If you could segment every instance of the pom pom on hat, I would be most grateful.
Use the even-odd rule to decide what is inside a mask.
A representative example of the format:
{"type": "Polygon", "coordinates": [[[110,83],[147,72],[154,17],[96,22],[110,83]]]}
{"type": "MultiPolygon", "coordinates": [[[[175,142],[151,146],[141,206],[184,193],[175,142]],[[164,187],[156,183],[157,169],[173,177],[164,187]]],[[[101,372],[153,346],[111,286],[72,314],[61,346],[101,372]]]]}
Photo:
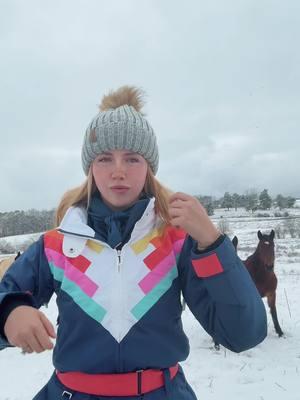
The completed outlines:
{"type": "Polygon", "coordinates": [[[124,105],[132,106],[137,112],[141,112],[141,110],[145,104],[144,99],[145,94],[143,90],[139,88],[135,87],[128,86],[124,86],[119,88],[119,89],[115,91],[111,91],[106,95],[102,99],[102,101],[99,107],[100,111],[107,111],[111,109],[115,109],[124,105]]]}

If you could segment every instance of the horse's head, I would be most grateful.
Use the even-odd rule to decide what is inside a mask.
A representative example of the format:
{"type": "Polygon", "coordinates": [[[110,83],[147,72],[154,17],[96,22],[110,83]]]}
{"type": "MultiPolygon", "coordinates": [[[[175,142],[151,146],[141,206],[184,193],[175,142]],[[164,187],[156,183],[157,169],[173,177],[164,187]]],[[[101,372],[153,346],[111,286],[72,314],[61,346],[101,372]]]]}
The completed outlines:
{"type": "Polygon", "coordinates": [[[275,255],[274,248],[274,239],[275,233],[273,229],[272,229],[270,233],[271,234],[262,234],[260,230],[257,233],[257,234],[259,241],[257,248],[257,252],[260,258],[263,262],[267,269],[273,270],[274,264],[275,255]]]}

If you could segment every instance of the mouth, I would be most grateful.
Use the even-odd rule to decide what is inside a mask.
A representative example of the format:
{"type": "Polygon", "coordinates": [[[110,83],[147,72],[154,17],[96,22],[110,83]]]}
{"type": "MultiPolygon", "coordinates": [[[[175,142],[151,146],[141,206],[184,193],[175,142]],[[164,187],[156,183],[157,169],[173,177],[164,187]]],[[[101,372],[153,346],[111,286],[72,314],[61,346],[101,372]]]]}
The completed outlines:
{"type": "Polygon", "coordinates": [[[113,186],[115,187],[111,187],[111,190],[117,193],[123,193],[129,190],[129,187],[123,186],[113,186]]]}

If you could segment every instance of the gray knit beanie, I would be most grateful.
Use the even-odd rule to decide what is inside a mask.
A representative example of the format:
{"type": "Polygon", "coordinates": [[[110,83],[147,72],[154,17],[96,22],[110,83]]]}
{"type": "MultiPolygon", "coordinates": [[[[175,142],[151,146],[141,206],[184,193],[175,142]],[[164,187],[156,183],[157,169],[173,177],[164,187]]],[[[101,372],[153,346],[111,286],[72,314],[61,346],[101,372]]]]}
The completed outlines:
{"type": "Polygon", "coordinates": [[[158,148],[155,134],[151,126],[140,111],[144,104],[143,99],[143,90],[134,87],[124,86],[115,91],[103,97],[100,107],[100,111],[93,119],[86,130],[82,150],[82,164],[84,172],[87,176],[91,164],[98,154],[106,151],[119,150],[128,150],[142,155],[148,162],[155,176],[158,170],[159,158],[158,148]]]}

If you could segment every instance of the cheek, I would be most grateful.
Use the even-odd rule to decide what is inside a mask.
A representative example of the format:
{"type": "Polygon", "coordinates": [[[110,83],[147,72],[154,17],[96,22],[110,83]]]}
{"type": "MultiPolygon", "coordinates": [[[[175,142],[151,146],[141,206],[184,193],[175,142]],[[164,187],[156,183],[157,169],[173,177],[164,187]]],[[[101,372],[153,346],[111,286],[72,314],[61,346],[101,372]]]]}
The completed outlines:
{"type": "Polygon", "coordinates": [[[105,182],[107,178],[106,179],[106,174],[101,170],[99,168],[93,167],[92,170],[93,177],[96,185],[98,188],[99,189],[105,182]]]}
{"type": "Polygon", "coordinates": [[[147,167],[144,167],[144,166],[138,170],[135,175],[136,179],[136,186],[143,188],[145,184],[147,173],[147,167]]]}

